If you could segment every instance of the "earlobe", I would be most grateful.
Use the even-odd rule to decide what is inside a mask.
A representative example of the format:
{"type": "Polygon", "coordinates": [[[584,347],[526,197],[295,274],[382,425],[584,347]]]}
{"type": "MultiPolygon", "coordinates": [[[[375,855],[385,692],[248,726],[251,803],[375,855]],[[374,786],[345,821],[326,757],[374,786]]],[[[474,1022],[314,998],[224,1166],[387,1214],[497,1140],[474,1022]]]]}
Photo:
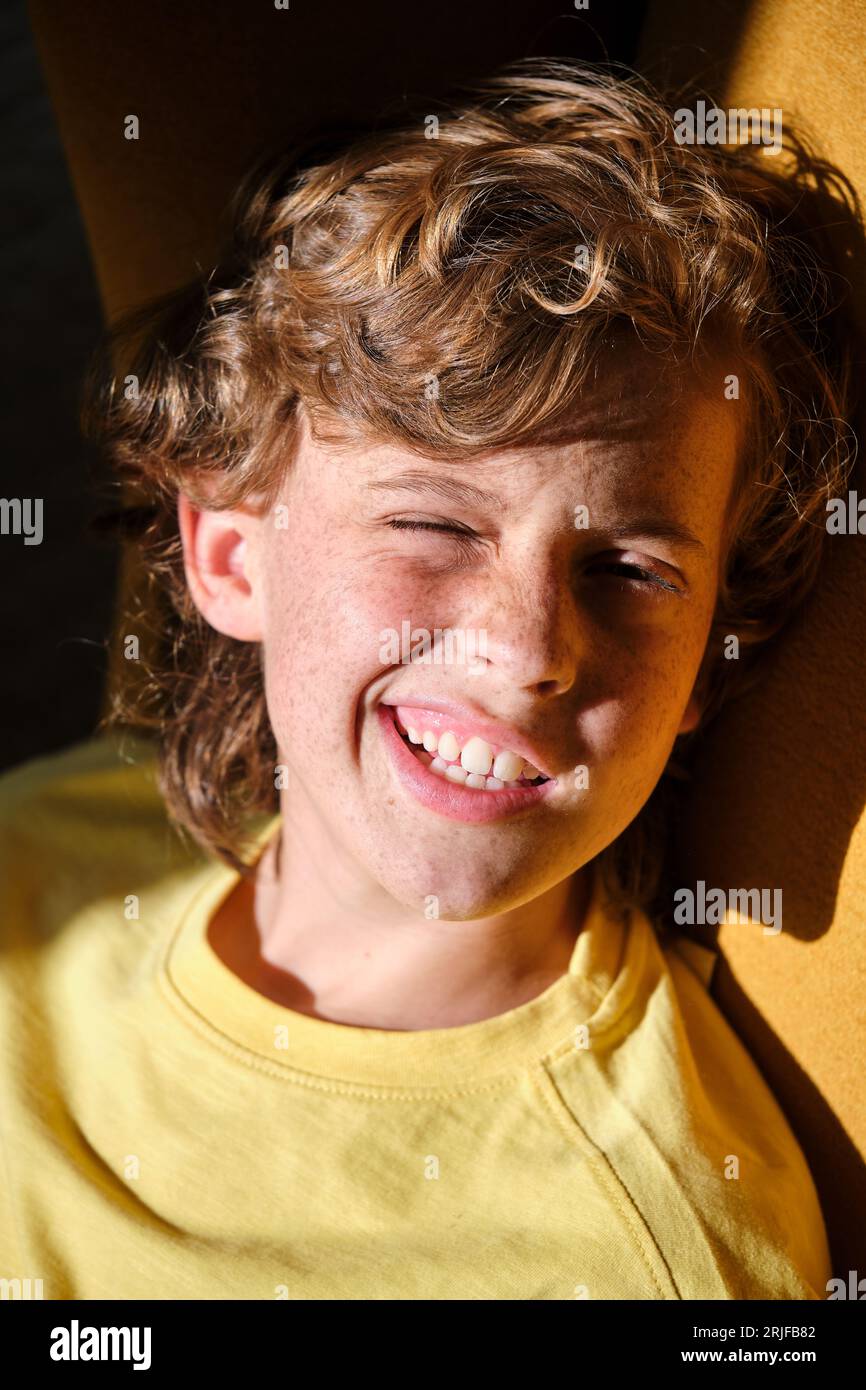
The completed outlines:
{"type": "Polygon", "coordinates": [[[249,534],[256,520],[247,511],[199,509],[182,492],[178,497],[178,522],[183,549],[184,569],[190,593],[198,609],[209,624],[224,635],[247,641],[262,641],[258,586],[254,580],[249,534]]]}
{"type": "Polygon", "coordinates": [[[693,690],[683,715],[678,731],[678,735],[692,732],[699,726],[702,712],[701,703],[695,691],[693,690]]]}
{"type": "Polygon", "coordinates": [[[692,733],[700,727],[704,714],[710,689],[709,683],[712,671],[713,657],[709,644],[705,649],[693,686],[678,729],[678,735],[692,733]]]}

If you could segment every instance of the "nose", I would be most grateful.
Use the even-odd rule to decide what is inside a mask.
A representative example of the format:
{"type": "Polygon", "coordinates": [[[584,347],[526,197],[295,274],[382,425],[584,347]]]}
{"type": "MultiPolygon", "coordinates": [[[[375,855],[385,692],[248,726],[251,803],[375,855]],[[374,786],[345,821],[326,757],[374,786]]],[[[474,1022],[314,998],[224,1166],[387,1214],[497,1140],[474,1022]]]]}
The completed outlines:
{"type": "Polygon", "coordinates": [[[486,671],[489,675],[497,671],[508,679],[509,685],[537,696],[559,695],[570,689],[576,680],[579,647],[578,616],[566,564],[552,556],[546,559],[532,559],[518,572],[485,575],[483,597],[476,610],[474,624],[485,636],[486,671]]]}

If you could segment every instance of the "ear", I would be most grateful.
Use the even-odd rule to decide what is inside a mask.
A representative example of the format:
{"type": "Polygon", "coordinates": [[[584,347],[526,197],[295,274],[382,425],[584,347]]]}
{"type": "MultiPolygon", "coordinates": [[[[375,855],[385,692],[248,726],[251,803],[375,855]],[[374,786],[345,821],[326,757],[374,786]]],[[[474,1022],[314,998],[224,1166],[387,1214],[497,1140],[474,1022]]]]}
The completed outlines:
{"type": "Polygon", "coordinates": [[[708,692],[708,682],[714,662],[714,655],[708,641],[685,709],[676,735],[694,732],[700,724],[706,703],[708,692]]]}
{"type": "Polygon", "coordinates": [[[702,712],[702,702],[697,692],[697,688],[693,688],[679,727],[677,731],[677,735],[693,732],[700,723],[702,712]]]}
{"type": "Polygon", "coordinates": [[[244,641],[263,641],[260,595],[254,560],[254,540],[258,521],[253,512],[241,509],[211,510],[197,508],[183,492],[178,495],[178,520],[183,549],[185,574],[192,598],[202,615],[211,626],[225,635],[244,641]]]}

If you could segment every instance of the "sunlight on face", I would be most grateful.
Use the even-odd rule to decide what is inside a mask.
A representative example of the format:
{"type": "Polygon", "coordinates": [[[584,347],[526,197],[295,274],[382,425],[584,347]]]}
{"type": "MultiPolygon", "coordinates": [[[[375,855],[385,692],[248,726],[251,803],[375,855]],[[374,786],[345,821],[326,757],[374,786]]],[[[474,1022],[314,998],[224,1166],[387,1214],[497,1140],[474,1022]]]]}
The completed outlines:
{"type": "Polygon", "coordinates": [[[648,389],[645,363],[634,357],[610,370],[576,421],[574,442],[499,450],[471,463],[432,461],[392,444],[333,446],[314,440],[304,416],[296,455],[279,501],[290,521],[284,530],[264,516],[257,534],[268,707],[294,812],[324,825],[335,856],[350,856],[399,902],[413,906],[436,893],[442,917],[478,917],[526,902],[583,866],[616,838],[644,806],[662,773],[678,733],[692,727],[697,713],[689,703],[713,618],[720,566],[721,524],[735,475],[742,408],[722,396],[723,369],[702,382],[681,381],[682,390],[648,389]],[[461,747],[479,730],[481,752],[514,749],[551,779],[538,793],[501,795],[494,811],[495,792],[437,779],[382,715],[382,705],[410,709],[420,735],[438,712],[434,736],[455,726],[461,747]],[[383,659],[383,634],[404,632],[409,631],[483,633],[482,660],[420,661],[395,648],[383,659]]]}

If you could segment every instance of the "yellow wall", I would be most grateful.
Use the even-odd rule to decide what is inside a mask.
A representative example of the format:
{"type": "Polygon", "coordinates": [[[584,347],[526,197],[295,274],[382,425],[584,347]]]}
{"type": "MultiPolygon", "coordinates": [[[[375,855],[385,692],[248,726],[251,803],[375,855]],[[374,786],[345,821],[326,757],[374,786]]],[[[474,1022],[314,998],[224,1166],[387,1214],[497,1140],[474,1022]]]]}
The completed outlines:
{"type": "MultiPolygon", "coordinates": [[[[866,536],[844,536],[830,542],[828,570],[812,605],[786,641],[767,684],[724,713],[700,761],[677,853],[677,883],[725,887],[782,887],[784,928],[779,936],[766,936],[760,924],[723,924],[718,939],[724,958],[715,971],[714,994],[768,1078],[807,1153],[824,1207],[836,1272],[863,1267],[866,1250],[866,1089],[863,1077],[866,1046],[866,704],[866,536]]],[[[866,8],[852,0],[771,0],[701,7],[663,1],[652,6],[637,65],[655,79],[699,77],[719,107],[782,107],[783,118],[804,123],[824,154],[852,180],[861,198],[866,197],[866,8]]],[[[861,327],[866,328],[866,263],[840,249],[861,327]]],[[[862,458],[851,486],[866,498],[862,458]]]]}

